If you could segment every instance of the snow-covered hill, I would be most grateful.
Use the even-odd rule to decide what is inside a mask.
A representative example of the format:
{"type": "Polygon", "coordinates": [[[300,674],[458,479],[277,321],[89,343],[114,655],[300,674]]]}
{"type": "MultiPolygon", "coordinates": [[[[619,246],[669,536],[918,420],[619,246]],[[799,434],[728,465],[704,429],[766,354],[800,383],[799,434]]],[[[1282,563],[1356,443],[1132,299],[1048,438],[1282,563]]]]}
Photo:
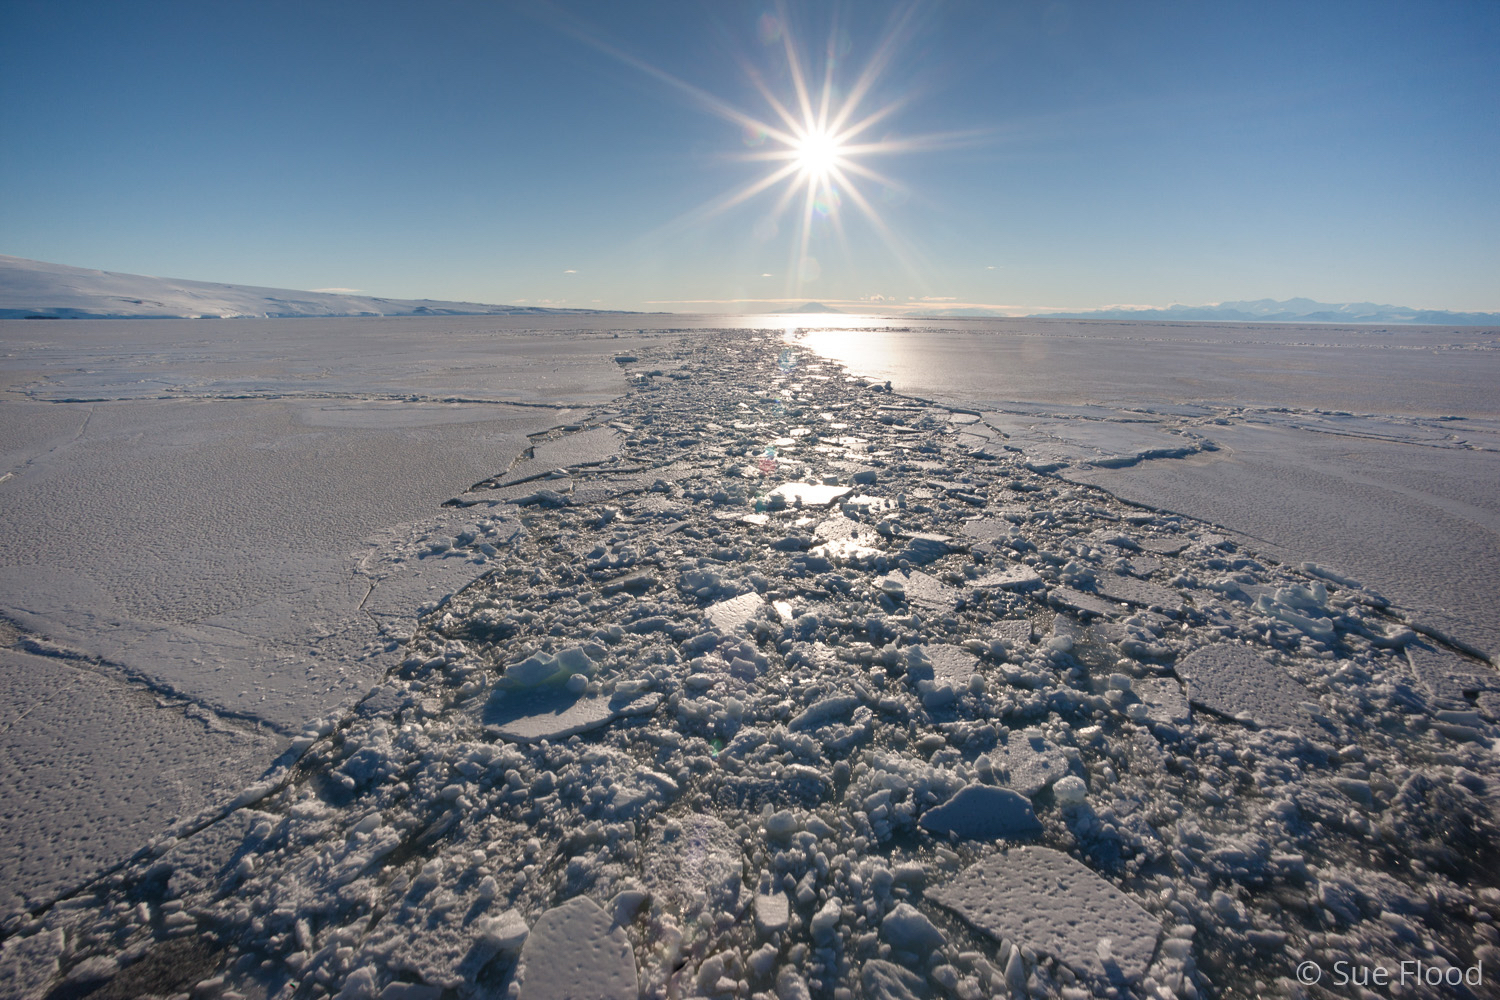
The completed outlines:
{"type": "Polygon", "coordinates": [[[404,300],[337,293],[293,290],[184,280],[101,271],[0,255],[0,318],[264,318],[338,316],[493,315],[599,312],[595,310],[577,310],[429,300],[404,300]]]}
{"type": "Polygon", "coordinates": [[[1201,306],[1174,304],[1162,309],[1122,308],[1064,313],[1049,313],[1044,316],[1057,318],[1191,321],[1196,322],[1289,322],[1312,323],[1457,325],[1500,325],[1500,313],[1466,313],[1370,303],[1325,303],[1303,298],[1286,300],[1229,301],[1201,306]]]}

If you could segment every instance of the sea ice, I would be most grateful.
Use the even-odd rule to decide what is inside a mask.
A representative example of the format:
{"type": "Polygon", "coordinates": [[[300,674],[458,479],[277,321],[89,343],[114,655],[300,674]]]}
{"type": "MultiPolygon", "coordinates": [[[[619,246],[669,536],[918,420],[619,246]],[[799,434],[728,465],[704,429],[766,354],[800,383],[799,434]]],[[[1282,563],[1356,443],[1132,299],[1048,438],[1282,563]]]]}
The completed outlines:
{"type": "Polygon", "coordinates": [[[1161,925],[1135,901],[1068,855],[1043,847],[1016,847],[992,855],[963,870],[951,883],[928,891],[928,896],[993,938],[1031,947],[1054,956],[1078,974],[1098,979],[1131,982],[1141,979],[1154,956],[1161,925]]]}
{"type": "Polygon", "coordinates": [[[1500,689],[1500,673],[1464,658],[1449,650],[1425,641],[1409,643],[1404,652],[1418,680],[1434,697],[1449,707],[1467,707],[1466,692],[1500,689]]]}
{"type": "Polygon", "coordinates": [[[1171,612],[1181,607],[1183,599],[1179,592],[1149,581],[1109,573],[1099,574],[1096,582],[1097,590],[1109,599],[1143,607],[1158,607],[1171,612]]]}
{"type": "Polygon", "coordinates": [[[852,491],[850,487],[799,482],[781,484],[771,490],[769,496],[773,498],[780,498],[787,506],[808,508],[815,507],[825,507],[852,491]]]}
{"type": "Polygon", "coordinates": [[[1060,748],[1045,738],[1040,729],[1029,728],[1021,732],[1013,732],[999,745],[984,758],[996,779],[1025,796],[1034,796],[1068,771],[1068,762],[1060,748]]]}
{"type": "Polygon", "coordinates": [[[637,1000],[639,990],[635,957],[625,933],[597,903],[585,896],[577,896],[543,913],[527,936],[520,956],[524,971],[519,1000],[637,1000]]]}
{"type": "Polygon", "coordinates": [[[532,743],[546,739],[559,739],[598,728],[623,715],[649,714],[660,704],[661,694],[653,692],[607,695],[580,695],[564,688],[548,687],[512,690],[497,687],[485,707],[483,717],[486,733],[518,743],[532,743]]]}
{"type": "Polygon", "coordinates": [[[761,616],[765,607],[765,600],[755,593],[751,592],[710,605],[704,612],[712,627],[727,635],[732,635],[740,631],[751,621],[761,616]]]}
{"type": "Polygon", "coordinates": [[[286,741],[252,727],[231,722],[189,703],[163,704],[153,695],[85,663],[0,649],[0,757],[6,836],[0,843],[0,912],[21,903],[34,907],[122,862],[162,829],[232,795],[261,775],[267,761],[286,747],[286,741]]]}
{"type": "Polygon", "coordinates": [[[995,588],[1022,591],[1031,590],[1043,585],[1043,578],[1031,567],[1018,563],[1010,565],[1003,569],[985,574],[970,581],[969,586],[979,589],[988,589],[995,588]]]}
{"type": "Polygon", "coordinates": [[[1305,732],[1313,722],[1301,705],[1310,697],[1309,692],[1284,671],[1255,650],[1243,645],[1220,644],[1200,648],[1179,661],[1175,670],[1187,683],[1190,701],[1217,713],[1234,718],[1247,718],[1259,725],[1305,732]]]}
{"type": "Polygon", "coordinates": [[[953,834],[962,839],[975,840],[1031,837],[1043,831],[1028,799],[1016,791],[987,785],[971,785],[962,789],[948,801],[925,812],[919,822],[923,828],[938,834],[953,834]]]}
{"type": "Polygon", "coordinates": [[[707,915],[709,919],[738,911],[742,878],[742,854],[738,837],[720,820],[710,815],[690,814],[681,818],[659,822],[652,828],[643,868],[646,884],[658,902],[682,923],[707,915]]]}

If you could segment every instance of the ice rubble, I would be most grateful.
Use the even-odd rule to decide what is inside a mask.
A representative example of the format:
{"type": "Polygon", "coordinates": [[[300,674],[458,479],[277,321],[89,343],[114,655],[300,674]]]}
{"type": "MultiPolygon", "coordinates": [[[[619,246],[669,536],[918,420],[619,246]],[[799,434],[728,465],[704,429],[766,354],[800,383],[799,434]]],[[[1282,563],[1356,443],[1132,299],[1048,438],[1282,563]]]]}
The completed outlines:
{"type": "Polygon", "coordinates": [[[1457,677],[1460,654],[1400,637],[1400,622],[1344,585],[1266,563],[1190,520],[1135,509],[973,445],[953,411],[875,391],[805,357],[792,364],[775,338],[727,334],[680,348],[670,362],[690,379],[647,375],[613,412],[631,470],[569,480],[556,505],[501,509],[519,527],[497,551],[495,573],[431,611],[403,644],[404,659],[355,713],[311,737],[296,769],[248,793],[230,816],[187,827],[106,879],[45,912],[8,915],[0,979],[43,992],[75,975],[105,984],[191,940],[204,948],[163,990],[262,997],[545,996],[589,985],[599,995],[742,997],[1193,997],[1224,990],[1291,994],[1289,957],[1419,952],[1434,961],[1500,960],[1500,890],[1483,860],[1497,839],[1495,721],[1477,695],[1500,689],[1479,663],[1440,698],[1416,681],[1423,669],[1457,677]],[[767,501],[781,478],[834,482],[868,468],[879,475],[827,512],[767,501]],[[1110,600],[1106,588],[1127,566],[1180,600],[1110,600]],[[1334,631],[1308,631],[1256,600],[1262,595],[1310,619],[1309,599],[1334,631]],[[1008,566],[1036,574],[1030,591],[977,583],[1008,566]],[[801,444],[766,468],[746,460],[783,436],[801,444]],[[850,560],[819,546],[839,536],[874,550],[850,560]]]}

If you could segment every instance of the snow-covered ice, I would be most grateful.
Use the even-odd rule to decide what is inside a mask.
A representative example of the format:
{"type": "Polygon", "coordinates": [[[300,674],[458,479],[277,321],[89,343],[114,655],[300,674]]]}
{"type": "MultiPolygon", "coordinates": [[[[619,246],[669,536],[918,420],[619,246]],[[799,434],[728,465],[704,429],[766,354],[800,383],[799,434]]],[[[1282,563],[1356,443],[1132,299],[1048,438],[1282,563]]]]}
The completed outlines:
{"type": "Polygon", "coordinates": [[[1203,647],[1187,655],[1177,665],[1177,672],[1186,680],[1190,701],[1229,717],[1249,719],[1259,725],[1305,731],[1313,725],[1303,703],[1311,700],[1310,693],[1289,676],[1284,669],[1268,661],[1265,654],[1245,646],[1223,644],[1203,647]]]}
{"type": "Polygon", "coordinates": [[[938,834],[946,834],[968,840],[1020,839],[1040,834],[1042,827],[1035,816],[1030,801],[1014,790],[974,784],[961,790],[952,798],[922,815],[921,824],[923,828],[938,834]]]}
{"type": "Polygon", "coordinates": [[[1154,957],[1161,932],[1160,923],[1136,902],[1073,858],[1047,847],[1019,847],[992,854],[961,872],[957,878],[930,893],[932,898],[993,938],[1052,955],[1079,974],[1106,980],[1137,981],[1143,977],[1154,957]]]}
{"type": "MultiPolygon", "coordinates": [[[[506,486],[500,469],[454,490],[441,530],[394,532],[372,550],[368,576],[399,584],[401,564],[438,567],[484,556],[483,573],[403,619],[399,599],[381,611],[392,648],[369,696],[292,738],[295,764],[254,776],[226,804],[199,812],[51,906],[12,907],[3,920],[0,983],[17,995],[151,992],[195,996],[424,998],[546,995],[861,998],[1297,996],[1295,963],[1388,954],[1459,966],[1500,961],[1500,889],[1491,860],[1500,832],[1494,669],[1438,636],[1422,635],[1366,581],[1316,560],[1272,561],[1242,537],[1180,515],[1142,509],[1034,463],[973,412],[895,394],[807,354],[775,332],[723,332],[630,346],[631,391],[528,439],[533,450],[576,433],[618,450],[506,486]],[[847,486],[857,474],[859,494],[823,509],[772,500],[783,482],[847,486]],[[1022,567],[1037,581],[1024,590],[980,581],[1022,567]],[[857,538],[857,555],[823,547],[857,538]]],[[[1069,419],[1104,420],[1113,409],[1080,407],[1069,419]]]]}
{"type": "Polygon", "coordinates": [[[544,912],[526,937],[521,956],[524,972],[518,995],[524,1000],[634,1000],[638,995],[635,959],[625,934],[597,903],[585,896],[576,896],[544,912]]]}

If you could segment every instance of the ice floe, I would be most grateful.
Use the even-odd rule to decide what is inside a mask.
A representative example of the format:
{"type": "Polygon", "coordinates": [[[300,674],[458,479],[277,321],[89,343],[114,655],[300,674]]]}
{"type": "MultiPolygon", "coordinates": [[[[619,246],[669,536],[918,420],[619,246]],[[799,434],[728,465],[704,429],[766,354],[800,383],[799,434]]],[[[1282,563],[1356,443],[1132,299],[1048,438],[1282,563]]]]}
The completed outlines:
{"type": "Polygon", "coordinates": [[[1014,790],[984,785],[973,785],[960,790],[953,798],[923,814],[919,825],[934,833],[951,835],[960,839],[979,840],[1027,838],[1038,834],[1043,830],[1027,798],[1014,790]]]}
{"type": "Polygon", "coordinates": [[[1190,701],[1231,718],[1250,720],[1258,725],[1305,731],[1313,723],[1303,703],[1310,700],[1309,692],[1289,676],[1284,669],[1268,661],[1263,654],[1244,646],[1224,644],[1199,648],[1178,662],[1176,670],[1187,682],[1190,701]]]}
{"type": "Polygon", "coordinates": [[[521,956],[523,971],[518,995],[523,1000],[635,1000],[639,991],[635,958],[626,935],[595,901],[578,895],[543,913],[526,937],[521,956]]]}
{"type": "Polygon", "coordinates": [[[993,938],[1029,947],[1057,958],[1081,975],[1108,981],[1137,982],[1144,976],[1155,953],[1161,932],[1160,922],[1144,910],[1139,903],[1072,858],[1046,847],[1017,847],[992,855],[963,871],[949,883],[928,892],[929,896],[993,938]]]}

